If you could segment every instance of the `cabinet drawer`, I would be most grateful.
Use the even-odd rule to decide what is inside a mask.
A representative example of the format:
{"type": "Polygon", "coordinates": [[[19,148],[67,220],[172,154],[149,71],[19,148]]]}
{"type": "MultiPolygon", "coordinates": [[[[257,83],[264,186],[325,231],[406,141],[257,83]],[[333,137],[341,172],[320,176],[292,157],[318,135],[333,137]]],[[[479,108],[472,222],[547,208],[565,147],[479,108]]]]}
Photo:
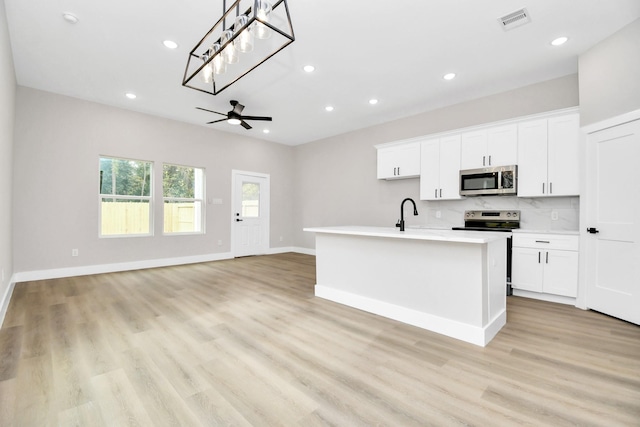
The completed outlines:
{"type": "Polygon", "coordinates": [[[579,247],[579,236],[573,235],[545,234],[516,233],[513,233],[513,247],[519,247],[539,249],[548,249],[565,250],[578,251],[579,247]]]}

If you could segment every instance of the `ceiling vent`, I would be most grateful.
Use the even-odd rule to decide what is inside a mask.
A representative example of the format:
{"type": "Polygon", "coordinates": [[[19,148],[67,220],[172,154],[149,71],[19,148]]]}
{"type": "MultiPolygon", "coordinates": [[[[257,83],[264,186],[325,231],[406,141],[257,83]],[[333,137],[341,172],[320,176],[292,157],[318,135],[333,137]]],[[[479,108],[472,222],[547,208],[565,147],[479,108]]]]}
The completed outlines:
{"type": "Polygon", "coordinates": [[[516,11],[508,14],[502,17],[498,18],[498,20],[503,30],[507,31],[521,26],[531,22],[530,16],[526,8],[521,9],[516,11]]]}

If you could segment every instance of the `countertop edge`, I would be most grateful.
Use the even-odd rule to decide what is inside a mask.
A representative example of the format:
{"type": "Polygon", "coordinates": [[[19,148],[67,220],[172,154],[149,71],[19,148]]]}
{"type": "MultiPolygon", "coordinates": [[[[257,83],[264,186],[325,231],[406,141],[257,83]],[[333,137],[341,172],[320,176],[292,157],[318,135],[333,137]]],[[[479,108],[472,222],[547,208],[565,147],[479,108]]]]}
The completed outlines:
{"type": "Polygon", "coordinates": [[[407,229],[403,232],[397,229],[387,227],[341,226],[336,226],[332,227],[305,227],[302,231],[328,234],[332,234],[373,237],[415,240],[435,241],[478,244],[484,244],[509,237],[511,233],[497,232],[489,232],[454,230],[409,229],[407,229]]]}

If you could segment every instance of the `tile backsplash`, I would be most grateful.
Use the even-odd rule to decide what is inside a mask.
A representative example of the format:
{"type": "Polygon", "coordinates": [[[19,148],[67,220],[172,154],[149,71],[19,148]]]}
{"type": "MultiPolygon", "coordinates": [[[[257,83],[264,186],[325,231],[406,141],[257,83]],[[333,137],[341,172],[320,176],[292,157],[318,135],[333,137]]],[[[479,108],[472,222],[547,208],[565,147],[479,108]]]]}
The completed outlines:
{"type": "Polygon", "coordinates": [[[507,210],[512,209],[521,211],[521,228],[539,230],[576,231],[579,227],[579,197],[522,198],[511,196],[481,196],[477,197],[468,197],[461,200],[435,201],[421,201],[421,213],[425,211],[423,226],[445,228],[464,225],[463,215],[465,210],[507,210]],[[557,213],[557,220],[552,219],[553,212],[557,213]]]}

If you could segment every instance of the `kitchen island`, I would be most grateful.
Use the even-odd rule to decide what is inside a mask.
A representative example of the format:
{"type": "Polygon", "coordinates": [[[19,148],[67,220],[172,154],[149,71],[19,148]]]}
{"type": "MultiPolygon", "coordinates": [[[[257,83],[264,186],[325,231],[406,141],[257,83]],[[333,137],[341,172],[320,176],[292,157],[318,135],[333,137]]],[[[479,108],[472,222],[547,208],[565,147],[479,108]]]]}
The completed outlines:
{"type": "Polygon", "coordinates": [[[484,347],[506,323],[506,233],[421,229],[408,229],[403,232],[396,228],[345,226],[333,227],[304,228],[304,231],[316,233],[316,296],[406,323],[484,347]]]}

